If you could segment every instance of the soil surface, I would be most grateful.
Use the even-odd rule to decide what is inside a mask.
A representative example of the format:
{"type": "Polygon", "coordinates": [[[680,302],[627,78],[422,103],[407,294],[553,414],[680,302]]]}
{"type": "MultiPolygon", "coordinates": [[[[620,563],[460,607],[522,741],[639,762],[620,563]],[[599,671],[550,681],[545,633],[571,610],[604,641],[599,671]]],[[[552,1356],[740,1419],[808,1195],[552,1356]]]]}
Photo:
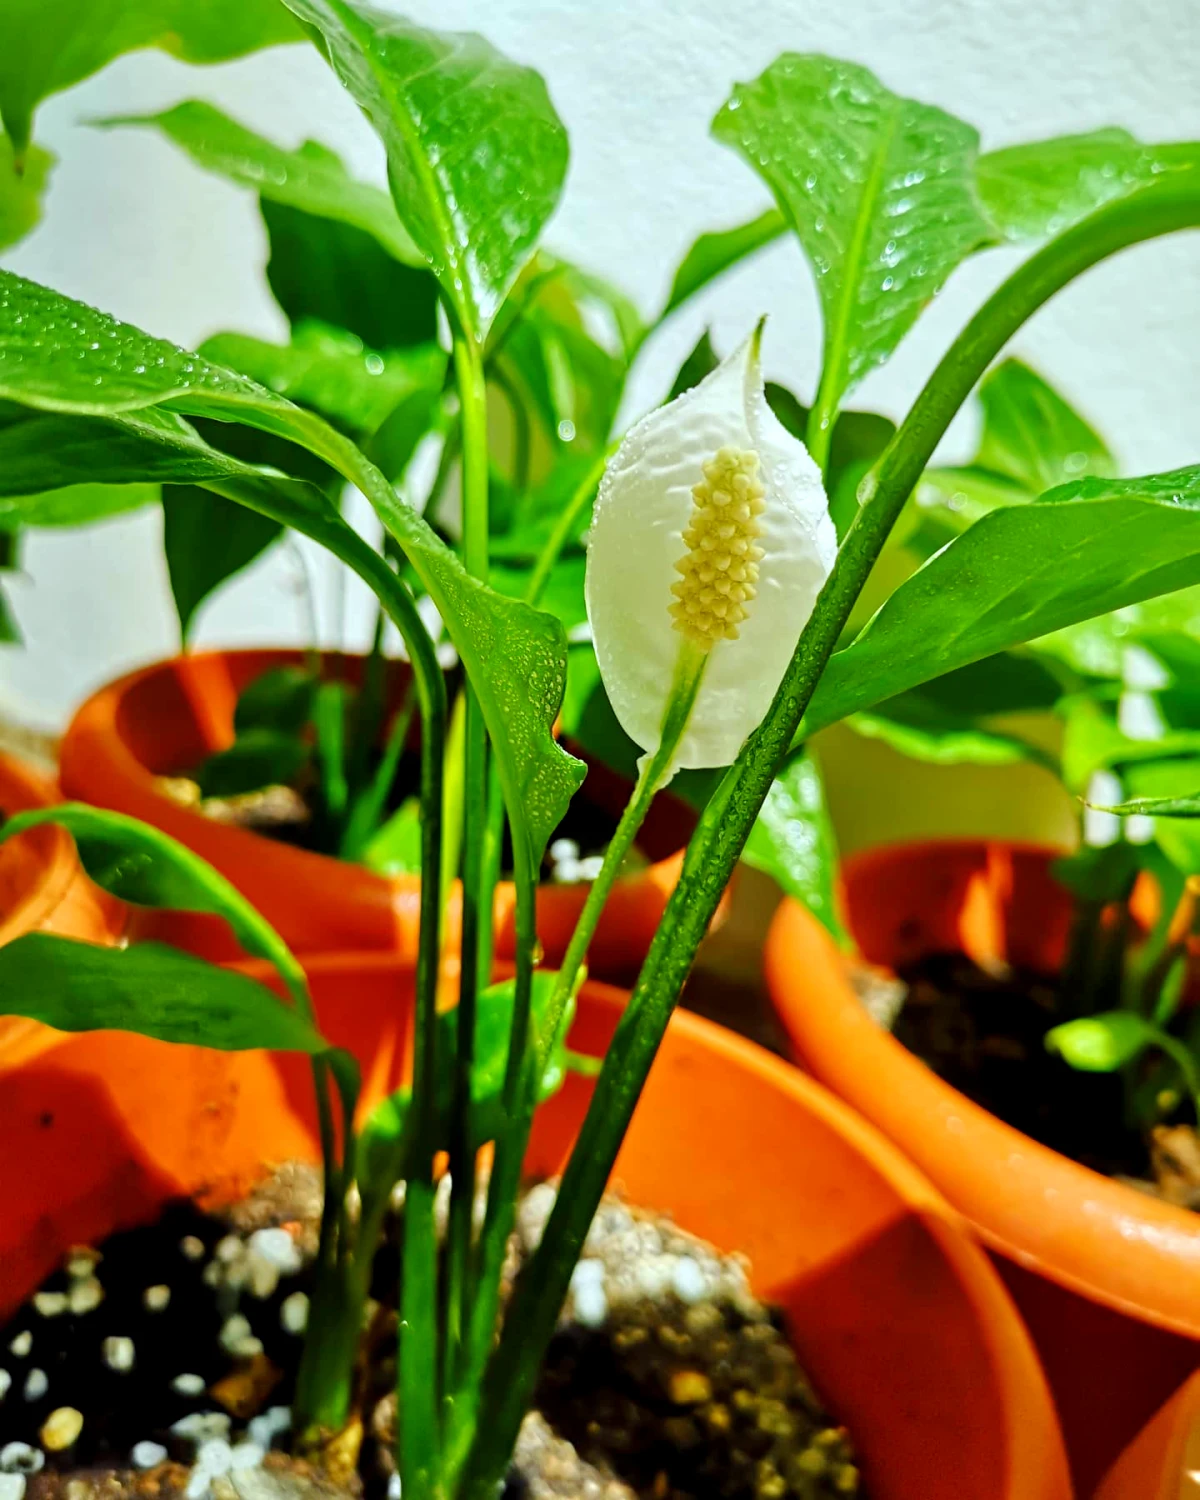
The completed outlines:
{"type": "MultiPolygon", "coordinates": [[[[340,1500],[399,1500],[392,1456],[396,1417],[394,1382],[396,1246],[399,1226],[394,1218],[377,1260],[373,1291],[380,1300],[367,1342],[373,1350],[360,1420],[325,1451],[336,1478],[288,1456],[291,1406],[322,1197],[316,1169],[288,1166],[221,1218],[175,1204],[152,1226],[119,1233],[97,1248],[78,1247],[0,1332],[0,1500],[340,1500]]],[[[791,1351],[778,1318],[750,1294],[743,1261],[719,1253],[669,1223],[609,1198],[597,1214],[543,1371],[534,1412],[525,1421],[506,1492],[509,1500],[587,1497],[591,1500],[830,1499],[863,1494],[846,1432],[825,1413],[791,1351]]],[[[511,1282],[539,1240],[555,1198],[552,1185],[532,1187],[523,1199],[506,1272],[511,1282]]]]}
{"type": "Polygon", "coordinates": [[[1089,1167],[1182,1206],[1200,1209],[1200,1137],[1191,1125],[1166,1122],[1145,1134],[1127,1122],[1124,1084],[1121,1074],[1078,1072],[1044,1047],[1045,1033],[1065,1018],[1058,987],[1052,976],[1014,969],[989,973],[961,954],[930,955],[899,973],[907,991],[892,1027],[897,1038],[951,1085],[1023,1133],[1089,1167]]]}

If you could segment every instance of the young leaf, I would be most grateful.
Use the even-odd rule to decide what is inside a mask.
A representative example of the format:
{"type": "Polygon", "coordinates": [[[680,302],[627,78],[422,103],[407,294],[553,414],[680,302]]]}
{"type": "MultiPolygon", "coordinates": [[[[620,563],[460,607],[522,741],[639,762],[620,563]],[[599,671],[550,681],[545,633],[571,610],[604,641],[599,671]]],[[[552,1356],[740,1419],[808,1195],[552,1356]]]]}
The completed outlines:
{"type": "MultiPolygon", "coordinates": [[[[566,682],[566,642],[561,625],[549,615],[498,594],[467,574],[458,558],[347,441],[315,417],[245,377],[16,276],[0,270],[0,399],[78,415],[131,412],[108,420],[121,435],[152,417],[179,425],[173,436],[182,451],[226,464],[220,490],[312,537],[351,565],[378,590],[399,587],[391,570],[343,521],[319,489],[297,482],[270,479],[257,468],[214,453],[175,413],[133,409],[169,403],[175,410],[245,424],[296,442],[341,468],[342,474],[360,484],[437,607],[476,690],[493,746],[514,836],[527,839],[535,867],[585,770],[558,746],[550,732],[566,682]]],[[[43,470],[24,490],[50,487],[43,470]]],[[[58,466],[58,454],[40,454],[43,466],[58,466]]],[[[134,471],[120,477],[139,480],[148,476],[134,471]]],[[[61,483],[81,477],[69,472],[61,483]]]]}
{"type": "Polygon", "coordinates": [[[1060,1055],[1076,1070],[1091,1072],[1114,1072],[1133,1061],[1145,1048],[1155,1042],[1158,1032],[1150,1023],[1133,1011],[1112,1011],[1070,1021],[1048,1030],[1044,1039],[1047,1050],[1060,1055]]]}
{"type": "Polygon", "coordinates": [[[694,242],[677,269],[667,301],[659,318],[660,322],[687,300],[735,264],[776,239],[786,231],[787,223],[777,208],[767,210],[752,221],[727,230],[705,233],[694,242]]]}
{"type": "Polygon", "coordinates": [[[988,217],[1006,239],[1020,241],[1058,234],[1105,204],[1153,183],[1164,171],[1187,165],[1189,147],[1146,147],[1124,129],[1114,127],[1014,146],[982,154],[976,165],[976,184],[988,217]]]}
{"type": "Polygon", "coordinates": [[[995,237],[978,206],[973,179],[978,132],[938,109],[891,93],[866,69],[822,56],[785,53],[752,82],[738,85],[713,122],[713,135],[740,152],[767,183],[812,264],[824,317],[824,365],[816,406],[817,432],[827,430],[848,391],[889,355],[959,262],[995,237]]]}
{"type": "Polygon", "coordinates": [[[353,227],[372,237],[391,257],[405,265],[421,266],[422,259],[384,190],[353,179],[335,153],[312,141],[294,151],[280,148],[207,103],[193,99],[157,114],[114,116],[92,122],[100,127],[145,126],[160,130],[205,169],[258,192],[264,200],[353,227]]]}
{"type": "Polygon", "coordinates": [[[170,584],[184,644],[188,643],[199,606],[219,587],[259,557],[282,533],[281,523],[198,486],[165,485],[161,493],[164,521],[163,542],[170,584]]]}
{"type": "Polygon", "coordinates": [[[239,736],[252,730],[271,730],[279,733],[298,735],[311,721],[317,680],[310,671],[302,667],[286,665],[263,672],[240,693],[234,713],[234,729],[239,736]]]}
{"type": "Polygon", "coordinates": [[[158,501],[160,494],[159,486],[151,483],[121,485],[84,483],[51,490],[43,493],[0,498],[0,530],[7,531],[21,527],[72,528],[128,513],[158,501]]]}
{"type": "Polygon", "coordinates": [[[300,1010],[282,1003],[270,989],[244,976],[158,943],[143,943],[124,948],[107,948],[41,932],[28,934],[0,948],[0,1014],[26,1016],[62,1031],[121,1030],[173,1043],[203,1046],[225,1051],[263,1049],[320,1055],[328,1052],[330,1046],[300,1010]]]}
{"type": "MultiPolygon", "coordinates": [[[[354,224],[315,214],[263,196],[259,207],[267,230],[270,252],[265,273],[272,293],[294,328],[309,320],[344,329],[361,339],[364,345],[386,351],[429,342],[437,337],[438,284],[427,268],[400,262],[383,247],[377,238],[354,224]]],[[[318,156],[325,150],[307,142],[296,154],[318,156]]]]}
{"type": "Polygon", "coordinates": [[[83,80],[123,53],[155,46],[188,63],[216,63],[274,44],[303,41],[303,33],[278,0],[87,0],[6,0],[0,14],[0,119],[19,151],[27,147],[34,110],[42,100],[83,80]]]}
{"type": "Polygon", "coordinates": [[[35,145],[28,147],[18,171],[12,141],[0,130],[0,250],[15,243],[35,228],[41,217],[41,200],[56,159],[51,153],[35,145]]]}
{"type": "Polygon", "coordinates": [[[373,434],[401,402],[423,391],[427,407],[443,387],[447,356],[433,343],[383,353],[364,347],[359,337],[330,327],[308,323],[295,330],[291,344],[279,345],[236,333],[218,334],[199,347],[200,355],[248,375],[277,394],[320,413],[339,428],[361,437],[373,434]]]}
{"type": "Polygon", "coordinates": [[[297,18],[321,32],[327,57],[345,86],[366,113],[387,149],[392,194],[401,218],[438,278],[464,330],[480,342],[556,205],[567,166],[567,138],[538,73],[510,62],[476,34],[435,33],[358,0],[285,0],[297,18]]]}
{"type": "Polygon", "coordinates": [[[773,877],[787,894],[802,902],[842,945],[850,942],[838,911],[836,892],[838,865],[836,841],[827,810],[820,771],[810,752],[804,749],[794,753],[772,785],[741,856],[745,862],[773,877]]]}
{"type": "Polygon", "coordinates": [[[978,659],[1089,617],[1200,582],[1200,467],[1138,479],[1086,479],[1052,491],[1037,502],[990,513],[939,552],[893,593],[852,645],[833,654],[804,719],[807,733],[978,659]]]}

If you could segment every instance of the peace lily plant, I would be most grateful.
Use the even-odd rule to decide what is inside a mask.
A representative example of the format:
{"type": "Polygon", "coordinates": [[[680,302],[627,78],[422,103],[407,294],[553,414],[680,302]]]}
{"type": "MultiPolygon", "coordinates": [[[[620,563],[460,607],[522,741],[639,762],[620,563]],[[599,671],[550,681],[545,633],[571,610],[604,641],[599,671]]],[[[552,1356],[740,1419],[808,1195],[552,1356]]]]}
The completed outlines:
{"type": "Polygon", "coordinates": [[[356,0],[210,1],[164,29],[155,6],[130,6],[120,28],[97,8],[12,7],[0,56],[0,108],[7,132],[0,192],[8,222],[30,223],[48,164],[29,136],[34,105],[133,45],[162,45],[198,62],[305,35],[314,42],[385,144],[391,197],[351,183],[318,147],[276,158],[238,136],[235,169],[268,199],[358,230],[434,286],[461,449],[461,525],[452,539],[393,482],[382,447],[299,385],[294,400],[239,362],[240,346],[192,354],[10,272],[0,272],[0,477],[11,525],[87,520],[119,508],[132,486],[172,486],[183,513],[215,497],[324,546],[365,582],[405,641],[420,726],[421,937],[416,971],[412,1081],[365,1119],[356,1119],[357,1066],[322,1038],[301,969],[268,925],[195,855],[131,820],[73,805],[11,820],[6,838],[47,819],[70,828],[91,875],[128,901],[222,914],[247,950],[274,963],[285,995],[153,944],[103,951],[37,933],[0,950],[0,1008],[70,1030],[116,1027],[217,1048],[266,1047],[311,1055],[324,1144],[326,1189],[317,1282],[297,1396],[298,1441],[318,1456],[352,1418],[361,1312],[383,1217],[396,1183],[405,1182],[398,1380],[398,1464],[406,1497],[496,1495],[584,1239],[695,953],[742,851],[777,838],[790,783],[776,783],[809,733],[1020,643],[1200,581],[1200,470],[1137,479],[1083,478],[978,517],[931,556],[860,629],[847,629],[869,576],[953,417],[1024,320],[1079,273],[1131,244],[1200,224],[1200,180],[1189,148],[1143,146],[1117,130],[980,154],[975,131],[939,110],[892,94],[861,67],[789,52],[720,108],[713,132],[759,170],[777,204],[750,224],[701,237],[678,270],[664,316],[729,265],[784,232],[796,233],[815,271],[825,325],[824,367],[811,410],[760,377],[760,330],[718,366],[704,342],[680,376],[678,398],[633,426],[604,468],[607,433],[582,480],[556,488],[525,597],[492,587],[492,505],[500,491],[489,447],[488,351],[513,317],[565,175],[567,139],[541,79],[476,37],[444,36],[356,0]],[[607,1054],[541,1243],[501,1312],[501,1278],[534,1111],[571,1061],[564,1043],[598,912],[656,790],[682,770],[713,772],[682,872],[607,1054]],[[607,701],[642,756],[638,782],[559,971],[539,971],[532,896],[541,858],[585,771],[552,737],[568,677],[564,622],[530,603],[581,526],[602,467],[586,562],[588,618],[607,701]],[[1044,241],[959,334],[899,426],[841,408],[854,384],[889,355],[935,291],[967,255],[1004,241],[1044,241]],[[490,902],[506,820],[517,895],[515,976],[492,985],[490,902]],[[439,1009],[444,888],[454,873],[464,880],[461,975],[455,1007],[439,1009]],[[420,596],[431,600],[465,675],[460,741],[449,749],[447,685],[420,596]],[[353,530],[336,503],[345,484],[367,497],[387,536],[379,548],[353,530]],[[448,1152],[452,1192],[444,1245],[434,1229],[435,1159],[448,1152]],[[448,766],[461,784],[462,850],[443,840],[448,766]]]}

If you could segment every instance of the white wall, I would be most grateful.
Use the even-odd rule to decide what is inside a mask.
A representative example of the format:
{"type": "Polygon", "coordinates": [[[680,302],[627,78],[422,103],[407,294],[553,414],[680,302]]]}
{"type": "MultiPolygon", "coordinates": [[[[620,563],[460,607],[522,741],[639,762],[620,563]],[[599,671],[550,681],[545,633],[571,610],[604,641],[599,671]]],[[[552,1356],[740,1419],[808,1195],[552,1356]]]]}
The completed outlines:
{"type": "MultiPolygon", "coordinates": [[[[434,26],[483,29],[503,50],[543,71],[572,138],[572,165],[562,207],[547,236],[552,247],[624,285],[647,313],[660,304],[678,259],[699,230],[738,221],[766,204],[765,191],[741,160],[708,139],[707,124],[735,79],[751,78],[782,49],[825,51],[868,64],[893,88],[941,105],[978,125],[986,147],[1119,122],[1147,139],[1200,138],[1200,18],[1193,0],[843,0],[837,5],[789,0],[490,0],[408,0],[411,15],[434,26]]],[[[81,122],[109,112],[159,109],[188,96],[206,97],[287,145],[315,136],[346,155],[357,172],[382,179],[381,154],[367,127],[311,50],[290,47],[213,70],[190,70],[154,52],[124,59],[87,84],[42,106],[37,135],[61,156],[42,227],[3,257],[4,264],[187,345],[225,327],[278,337],[284,330],[261,276],[266,244],[253,197],[199,171],[149,132],[97,132],[81,122]]],[[[1095,270],[1045,310],[1014,347],[1064,388],[1107,435],[1131,473],[1200,461],[1200,236],[1144,246],[1095,270]]],[[[0,713],[55,727],[85,692],[122,669],[170,651],[176,643],[155,514],[149,512],[81,533],[37,536],[26,549],[27,575],[11,589],[28,644],[0,653],[0,713]]],[[[768,371],[810,395],[820,344],[812,282],[794,244],[777,243],[686,310],[645,355],[631,391],[631,411],[655,401],[707,321],[724,348],[769,311],[768,371]]],[[[992,252],[962,269],[889,366],[871,377],[856,399],[897,416],[966,316],[1015,261],[1011,252],[992,252]]],[[[297,640],[304,634],[292,563],[277,551],[207,608],[199,638],[208,644],[297,640]]],[[[334,591],[322,589],[325,633],[334,627],[334,591]]],[[[969,421],[951,435],[959,451],[971,442],[969,421]]]]}

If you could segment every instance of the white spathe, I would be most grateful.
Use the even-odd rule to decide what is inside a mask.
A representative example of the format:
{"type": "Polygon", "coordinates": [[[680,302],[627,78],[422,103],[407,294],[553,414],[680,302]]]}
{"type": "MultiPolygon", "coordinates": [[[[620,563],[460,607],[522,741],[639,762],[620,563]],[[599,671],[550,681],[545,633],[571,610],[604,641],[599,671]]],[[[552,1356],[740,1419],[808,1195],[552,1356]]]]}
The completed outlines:
{"type": "Polygon", "coordinates": [[[682,536],[694,512],[693,487],[705,480],[703,465],[724,448],[757,453],[766,502],[757,543],[763,550],[755,594],[736,638],[714,644],[694,709],[675,756],[674,769],[716,767],[732,763],[745,739],[765,715],[836,555],[836,539],[819,471],[802,443],[785,430],[766,402],[755,333],[696,387],[639,421],[628,433],[600,483],[588,545],[586,598],[597,659],[610,702],[625,732],[649,754],[656,749],[683,637],[671,617],[678,563],[689,550],[682,536]]]}

